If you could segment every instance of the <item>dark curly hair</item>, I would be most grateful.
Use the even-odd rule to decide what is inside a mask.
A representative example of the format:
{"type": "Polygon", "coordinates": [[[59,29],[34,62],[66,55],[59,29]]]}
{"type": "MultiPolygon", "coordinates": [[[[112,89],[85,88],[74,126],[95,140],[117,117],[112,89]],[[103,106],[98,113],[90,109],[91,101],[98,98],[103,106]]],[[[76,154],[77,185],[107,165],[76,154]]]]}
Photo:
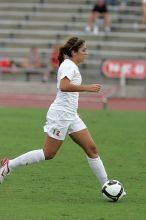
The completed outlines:
{"type": "Polygon", "coordinates": [[[59,65],[64,61],[65,57],[66,54],[68,57],[72,57],[72,51],[73,51],[77,52],[82,46],[85,42],[85,40],[83,40],[77,37],[72,37],[70,38],[69,38],[63,46],[59,48],[59,56],[58,54],[59,65]]]}

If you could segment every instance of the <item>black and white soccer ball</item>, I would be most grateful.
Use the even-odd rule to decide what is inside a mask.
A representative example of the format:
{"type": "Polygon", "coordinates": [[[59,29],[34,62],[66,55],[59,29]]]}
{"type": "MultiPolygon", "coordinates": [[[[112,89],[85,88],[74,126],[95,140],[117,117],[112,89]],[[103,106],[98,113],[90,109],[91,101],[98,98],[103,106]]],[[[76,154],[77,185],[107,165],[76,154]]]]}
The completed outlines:
{"type": "Polygon", "coordinates": [[[118,200],[122,199],[123,196],[126,195],[126,191],[125,193],[124,188],[122,184],[123,183],[121,183],[117,180],[109,180],[102,186],[102,190],[103,198],[109,201],[117,202],[118,200]]]}

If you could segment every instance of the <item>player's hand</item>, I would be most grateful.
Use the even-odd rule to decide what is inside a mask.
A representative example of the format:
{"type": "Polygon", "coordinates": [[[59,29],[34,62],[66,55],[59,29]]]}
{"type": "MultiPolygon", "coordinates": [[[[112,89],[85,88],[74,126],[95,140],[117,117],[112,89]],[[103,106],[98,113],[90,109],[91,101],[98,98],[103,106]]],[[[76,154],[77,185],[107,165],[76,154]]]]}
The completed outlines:
{"type": "Polygon", "coordinates": [[[88,85],[88,92],[99,92],[101,89],[101,85],[99,84],[90,84],[92,85],[88,85]]]}

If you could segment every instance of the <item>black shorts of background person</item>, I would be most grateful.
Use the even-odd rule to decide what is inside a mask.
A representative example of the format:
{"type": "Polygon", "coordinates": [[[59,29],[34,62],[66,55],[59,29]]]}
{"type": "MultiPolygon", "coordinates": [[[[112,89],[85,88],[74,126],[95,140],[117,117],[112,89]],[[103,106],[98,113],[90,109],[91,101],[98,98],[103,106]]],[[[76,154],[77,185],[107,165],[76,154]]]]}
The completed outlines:
{"type": "Polygon", "coordinates": [[[103,13],[108,13],[108,10],[106,4],[104,4],[100,6],[96,4],[95,4],[92,10],[93,14],[95,12],[96,13],[97,12],[102,14],[103,13]]]}

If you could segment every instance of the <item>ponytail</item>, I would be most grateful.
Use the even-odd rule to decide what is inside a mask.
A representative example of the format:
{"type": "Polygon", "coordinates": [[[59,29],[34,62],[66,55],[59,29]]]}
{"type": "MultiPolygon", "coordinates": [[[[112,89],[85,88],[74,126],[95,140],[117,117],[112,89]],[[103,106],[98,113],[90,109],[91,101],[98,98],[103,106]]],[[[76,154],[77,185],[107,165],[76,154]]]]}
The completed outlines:
{"type": "Polygon", "coordinates": [[[65,53],[64,55],[64,47],[60,47],[59,49],[59,53],[58,57],[59,65],[63,62],[65,58],[64,57],[65,53]]]}

